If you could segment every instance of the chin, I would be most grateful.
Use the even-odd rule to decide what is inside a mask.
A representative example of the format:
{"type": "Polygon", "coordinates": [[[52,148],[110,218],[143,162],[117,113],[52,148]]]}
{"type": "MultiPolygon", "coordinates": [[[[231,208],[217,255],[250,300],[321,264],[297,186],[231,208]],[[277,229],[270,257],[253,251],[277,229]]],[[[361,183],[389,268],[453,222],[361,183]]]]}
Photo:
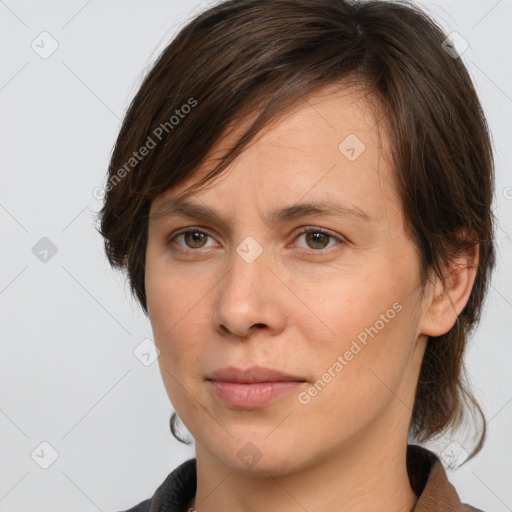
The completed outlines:
{"type": "Polygon", "coordinates": [[[287,436],[287,443],[280,437],[273,438],[273,434],[269,435],[269,429],[265,428],[259,432],[243,435],[238,435],[231,437],[227,435],[224,444],[219,443],[219,439],[209,440],[209,451],[219,462],[236,472],[262,476],[283,476],[299,470],[307,465],[307,453],[302,449],[298,449],[299,442],[294,442],[291,436],[287,436]]]}

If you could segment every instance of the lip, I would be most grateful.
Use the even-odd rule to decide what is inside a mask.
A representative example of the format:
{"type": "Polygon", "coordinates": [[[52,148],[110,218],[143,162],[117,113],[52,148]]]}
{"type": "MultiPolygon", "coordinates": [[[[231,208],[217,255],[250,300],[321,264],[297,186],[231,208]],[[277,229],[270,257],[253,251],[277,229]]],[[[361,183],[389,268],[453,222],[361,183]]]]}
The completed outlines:
{"type": "Polygon", "coordinates": [[[231,366],[215,371],[207,380],[237,383],[244,383],[281,382],[287,382],[296,381],[305,382],[305,379],[301,377],[283,373],[283,372],[273,369],[259,366],[253,366],[245,369],[241,369],[231,366]]]}
{"type": "Polygon", "coordinates": [[[231,407],[248,409],[262,407],[272,404],[303,385],[307,381],[300,377],[283,373],[277,370],[256,366],[245,369],[241,369],[233,367],[228,367],[215,371],[208,379],[214,393],[223,403],[231,407]]]}

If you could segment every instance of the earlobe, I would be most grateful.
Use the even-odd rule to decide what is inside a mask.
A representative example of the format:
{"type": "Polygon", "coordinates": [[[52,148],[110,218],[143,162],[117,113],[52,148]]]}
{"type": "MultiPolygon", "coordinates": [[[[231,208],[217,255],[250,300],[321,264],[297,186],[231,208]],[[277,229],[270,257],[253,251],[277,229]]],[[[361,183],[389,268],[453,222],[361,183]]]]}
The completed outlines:
{"type": "Polygon", "coordinates": [[[444,287],[441,278],[436,276],[429,299],[429,303],[420,327],[420,333],[430,336],[441,336],[450,330],[454,325],[469,299],[476,276],[478,265],[479,245],[475,243],[471,254],[466,253],[448,265],[444,274],[445,282],[444,287]]]}

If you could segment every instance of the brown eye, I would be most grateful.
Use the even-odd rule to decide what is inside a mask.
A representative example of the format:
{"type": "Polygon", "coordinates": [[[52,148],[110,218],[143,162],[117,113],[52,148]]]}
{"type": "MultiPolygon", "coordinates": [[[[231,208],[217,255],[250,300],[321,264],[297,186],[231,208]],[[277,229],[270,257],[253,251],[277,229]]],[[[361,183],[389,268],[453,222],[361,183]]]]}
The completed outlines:
{"type": "Polygon", "coordinates": [[[313,249],[321,249],[325,248],[328,244],[331,237],[325,233],[321,232],[310,231],[305,233],[305,238],[308,245],[313,249]]]}
{"type": "Polygon", "coordinates": [[[299,233],[296,240],[304,239],[305,240],[297,245],[302,249],[305,250],[310,254],[316,253],[320,255],[330,252],[330,249],[334,249],[334,245],[342,245],[346,241],[340,236],[336,236],[320,228],[308,228],[299,233]]]}
{"type": "Polygon", "coordinates": [[[314,256],[321,256],[329,254],[333,251],[342,247],[346,243],[346,239],[341,235],[333,234],[321,228],[312,227],[302,230],[297,236],[295,244],[302,250],[303,255],[314,256]]]}
{"type": "Polygon", "coordinates": [[[212,236],[198,228],[190,228],[190,229],[182,231],[169,238],[168,243],[173,249],[177,246],[181,250],[206,248],[211,247],[214,240],[212,236]],[[210,245],[207,244],[210,240],[210,245]]]}
{"type": "Polygon", "coordinates": [[[193,248],[199,248],[203,247],[208,237],[208,235],[199,231],[190,231],[182,233],[185,242],[188,247],[193,248]]]}

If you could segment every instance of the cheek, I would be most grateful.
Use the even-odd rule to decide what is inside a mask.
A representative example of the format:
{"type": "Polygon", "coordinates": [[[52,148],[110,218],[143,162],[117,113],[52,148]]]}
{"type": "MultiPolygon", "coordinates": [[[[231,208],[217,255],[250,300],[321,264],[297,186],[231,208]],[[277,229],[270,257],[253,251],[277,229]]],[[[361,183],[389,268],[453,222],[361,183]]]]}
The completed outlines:
{"type": "MultiPolygon", "coordinates": [[[[350,322],[350,325],[340,325],[338,338],[325,346],[320,354],[318,349],[310,351],[311,367],[315,369],[311,385],[299,399],[299,411],[303,426],[313,430],[319,418],[325,418],[322,428],[326,439],[342,438],[356,433],[368,425],[394,402],[396,396],[402,396],[400,390],[407,373],[408,361],[411,355],[411,348],[407,346],[407,325],[400,316],[405,312],[402,310],[378,331],[381,324],[374,320],[366,322],[366,328],[360,328],[361,322],[350,322]]],[[[409,401],[404,395],[403,400],[409,401]]]]}
{"type": "Polygon", "coordinates": [[[208,316],[204,310],[206,304],[209,287],[203,282],[180,278],[178,273],[171,273],[163,271],[159,273],[155,272],[146,279],[146,292],[149,315],[155,342],[160,351],[159,361],[161,365],[176,374],[195,368],[200,350],[200,343],[208,327],[206,323],[208,316]]]}
{"type": "Polygon", "coordinates": [[[176,290],[183,290],[184,283],[167,279],[159,279],[155,282],[148,282],[148,309],[155,343],[159,350],[158,362],[163,383],[170,401],[182,420],[188,423],[189,419],[201,414],[198,402],[190,397],[197,396],[198,369],[201,368],[201,354],[205,353],[201,341],[204,337],[206,326],[204,320],[207,316],[201,313],[202,302],[198,291],[192,295],[188,293],[177,293],[176,290]]]}
{"type": "Polygon", "coordinates": [[[404,282],[396,279],[386,281],[373,279],[364,283],[353,280],[339,281],[329,286],[321,297],[317,297],[306,288],[302,290],[304,301],[314,305],[315,316],[311,315],[300,321],[301,338],[307,343],[306,353],[311,363],[313,378],[321,380],[320,387],[326,382],[332,393],[340,395],[344,400],[368,398],[370,391],[383,386],[378,377],[393,387],[398,385],[414,349],[415,333],[414,327],[416,311],[411,300],[415,298],[398,283],[404,282]]]}
{"type": "Polygon", "coordinates": [[[323,283],[322,294],[318,293],[318,288],[309,285],[303,286],[299,293],[304,304],[309,307],[308,315],[303,314],[297,317],[300,321],[303,329],[307,331],[306,340],[315,341],[320,333],[329,348],[339,350],[348,349],[352,341],[359,335],[360,342],[364,343],[365,337],[369,337],[368,330],[375,332],[371,328],[377,321],[380,332],[386,324],[380,319],[380,315],[384,314],[384,320],[391,322],[396,312],[393,308],[393,304],[399,296],[396,292],[383,285],[369,284],[352,273],[352,276],[334,280],[328,283],[323,283]]]}

